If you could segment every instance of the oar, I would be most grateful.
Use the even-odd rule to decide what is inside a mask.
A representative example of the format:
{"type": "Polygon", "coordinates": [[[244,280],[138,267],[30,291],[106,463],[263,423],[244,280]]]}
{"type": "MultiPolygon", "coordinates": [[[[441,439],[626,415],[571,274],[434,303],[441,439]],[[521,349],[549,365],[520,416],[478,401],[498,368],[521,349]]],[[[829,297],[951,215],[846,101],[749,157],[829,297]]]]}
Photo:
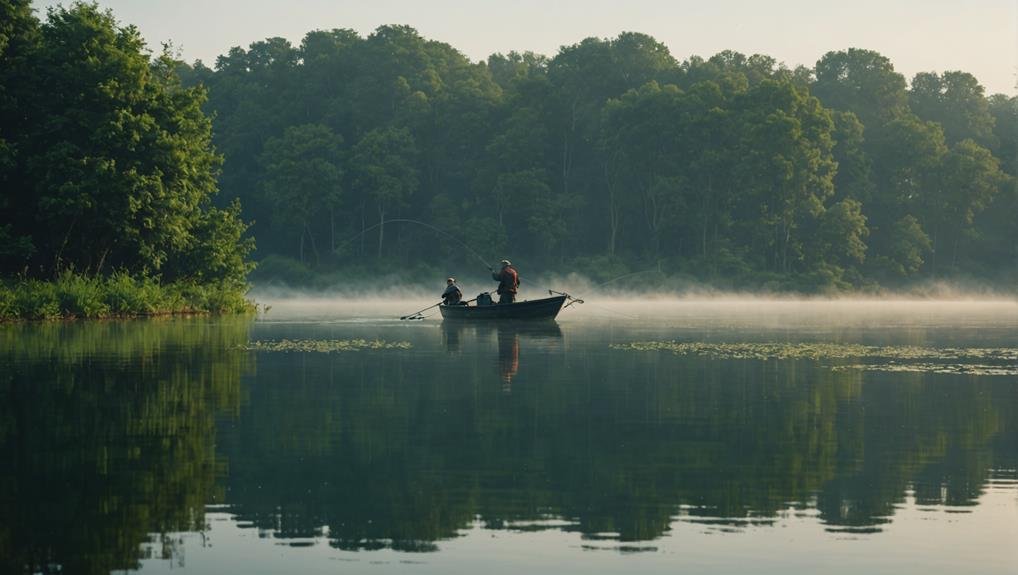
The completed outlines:
{"type": "Polygon", "coordinates": [[[439,302],[435,304],[409,315],[400,317],[401,320],[416,319],[422,319],[420,316],[423,312],[429,310],[442,304],[444,302],[439,302]]]}

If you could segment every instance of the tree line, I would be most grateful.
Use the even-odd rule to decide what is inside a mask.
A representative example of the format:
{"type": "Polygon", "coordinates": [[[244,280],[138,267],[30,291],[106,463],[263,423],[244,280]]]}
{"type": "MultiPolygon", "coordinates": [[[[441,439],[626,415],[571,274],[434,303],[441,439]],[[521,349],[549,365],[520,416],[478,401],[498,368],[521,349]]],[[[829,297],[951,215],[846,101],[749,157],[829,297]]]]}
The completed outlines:
{"type": "Polygon", "coordinates": [[[860,49],[828,52],[811,68],[790,69],[768,56],[724,51],[708,59],[693,56],[681,62],[651,36],[628,32],[611,39],[588,38],[551,56],[511,52],[474,63],[450,45],[427,39],[407,26],[383,26],[365,37],[346,29],[311,31],[296,47],[283,38],[269,38],[219,56],[213,69],[199,62],[178,67],[185,84],[207,86],[216,147],[224,154],[221,202],[239,198],[258,242],[258,257],[284,256],[321,270],[362,266],[389,269],[421,263],[450,271],[472,265],[464,248],[422,226],[385,224],[388,219],[413,218],[440,227],[491,259],[509,255],[531,270],[578,270],[602,279],[648,267],[718,285],[814,289],[899,285],[924,279],[968,277],[993,282],[1015,277],[1018,267],[1016,170],[1018,166],[1018,99],[999,94],[989,97],[973,75],[960,71],[919,73],[909,83],[881,53],[860,49]]]}
{"type": "Polygon", "coordinates": [[[298,45],[273,37],[221,55],[213,66],[180,62],[169,49],[151,55],[137,30],[92,4],[77,3],[36,18],[27,0],[4,2],[0,39],[0,269],[3,275],[50,279],[68,270],[99,277],[122,271],[169,281],[242,286],[255,237],[263,274],[293,278],[341,270],[344,276],[374,271],[466,272],[477,268],[475,251],[491,262],[508,256],[528,271],[578,271],[603,280],[642,270],[719,286],[805,290],[864,289],[945,278],[1007,283],[1018,275],[1018,98],[987,94],[973,75],[960,71],[919,73],[909,83],[881,53],[855,48],[827,53],[812,67],[789,68],[769,56],[727,52],[680,61],[651,36],[632,32],[563,46],[555,56],[511,52],[474,63],[448,44],[424,38],[408,26],[382,26],[366,37],[347,29],[310,31],[298,45]]]}

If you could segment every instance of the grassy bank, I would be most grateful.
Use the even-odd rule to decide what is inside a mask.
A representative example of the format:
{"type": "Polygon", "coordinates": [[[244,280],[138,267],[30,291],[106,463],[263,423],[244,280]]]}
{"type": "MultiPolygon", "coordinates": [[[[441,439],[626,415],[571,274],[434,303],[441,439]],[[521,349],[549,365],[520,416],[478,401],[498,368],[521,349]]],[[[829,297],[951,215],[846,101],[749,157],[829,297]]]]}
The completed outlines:
{"type": "Polygon", "coordinates": [[[187,282],[161,283],[154,278],[132,276],[126,273],[117,273],[107,277],[89,277],[65,272],[53,281],[44,281],[20,278],[0,281],[0,321],[83,318],[137,317],[158,315],[220,313],[228,314],[252,311],[255,305],[245,298],[245,290],[234,285],[224,284],[199,285],[187,282]]]}

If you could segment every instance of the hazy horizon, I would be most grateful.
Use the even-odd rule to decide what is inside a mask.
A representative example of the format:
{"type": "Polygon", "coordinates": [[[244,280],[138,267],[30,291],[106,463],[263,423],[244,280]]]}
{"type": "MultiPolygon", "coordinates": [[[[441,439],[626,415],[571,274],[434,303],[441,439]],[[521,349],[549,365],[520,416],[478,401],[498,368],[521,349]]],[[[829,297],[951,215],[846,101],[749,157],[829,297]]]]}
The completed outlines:
{"type": "MultiPolygon", "coordinates": [[[[562,47],[589,37],[613,37],[626,30],[649,34],[668,46],[673,56],[681,61],[693,55],[708,57],[725,49],[769,55],[791,68],[800,65],[812,67],[825,52],[857,47],[879,51],[909,80],[918,72],[960,70],[973,74],[990,93],[1018,94],[1018,3],[1011,0],[978,0],[961,5],[953,2],[906,0],[831,5],[794,0],[766,4],[729,0],[708,5],[684,6],[679,3],[639,0],[622,7],[616,3],[564,1],[548,5],[531,0],[512,3],[439,1],[424,3],[385,0],[368,4],[345,1],[306,0],[290,3],[268,1],[240,2],[230,0],[218,2],[101,0],[97,4],[110,8],[122,23],[136,25],[151,49],[170,41],[188,63],[199,59],[211,66],[234,45],[243,47],[268,37],[284,37],[296,45],[310,29],[350,28],[365,36],[382,24],[406,24],[415,28],[425,37],[450,44],[472,60],[482,60],[494,53],[530,51],[552,56],[562,47]]],[[[43,16],[47,7],[70,2],[37,0],[32,4],[43,16]]]]}

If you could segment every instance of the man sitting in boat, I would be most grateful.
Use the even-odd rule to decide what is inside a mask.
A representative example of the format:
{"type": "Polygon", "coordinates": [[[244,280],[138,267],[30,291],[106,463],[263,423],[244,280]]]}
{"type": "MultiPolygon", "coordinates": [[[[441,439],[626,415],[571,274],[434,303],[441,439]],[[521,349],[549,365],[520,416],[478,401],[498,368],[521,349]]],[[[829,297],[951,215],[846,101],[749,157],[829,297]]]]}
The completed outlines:
{"type": "Polygon", "coordinates": [[[445,305],[461,305],[462,293],[456,282],[455,278],[451,278],[447,278],[447,286],[442,296],[444,306],[445,305]]]}
{"type": "Polygon", "coordinates": [[[498,304],[509,304],[514,302],[517,292],[519,284],[519,278],[518,273],[512,266],[510,261],[505,259],[501,261],[501,269],[497,272],[492,271],[492,278],[500,283],[496,291],[500,295],[498,304]]]}

